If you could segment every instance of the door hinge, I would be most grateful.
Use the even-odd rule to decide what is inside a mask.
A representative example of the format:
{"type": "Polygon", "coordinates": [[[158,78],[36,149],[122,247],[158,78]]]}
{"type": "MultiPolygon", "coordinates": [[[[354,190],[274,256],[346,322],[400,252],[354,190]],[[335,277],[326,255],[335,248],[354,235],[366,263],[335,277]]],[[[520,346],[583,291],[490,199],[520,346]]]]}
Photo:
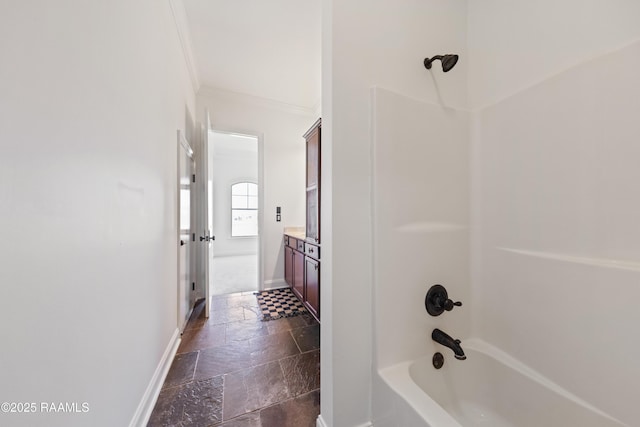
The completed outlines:
{"type": "Polygon", "coordinates": [[[195,282],[192,282],[192,289],[194,292],[195,288],[195,282]]]}
{"type": "Polygon", "coordinates": [[[195,183],[196,181],[196,175],[194,174],[192,174],[192,182],[195,183]]]}

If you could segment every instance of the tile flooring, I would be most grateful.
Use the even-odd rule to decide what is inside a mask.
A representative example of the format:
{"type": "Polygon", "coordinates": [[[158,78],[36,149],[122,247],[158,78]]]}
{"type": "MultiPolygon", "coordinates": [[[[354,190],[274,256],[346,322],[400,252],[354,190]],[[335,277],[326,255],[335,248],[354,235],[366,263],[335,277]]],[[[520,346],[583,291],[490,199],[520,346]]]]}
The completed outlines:
{"type": "Polygon", "coordinates": [[[211,256],[210,261],[210,283],[209,283],[211,295],[221,295],[241,292],[258,291],[258,253],[250,255],[224,256],[211,256]]]}
{"type": "Polygon", "coordinates": [[[320,351],[319,347],[319,325],[309,314],[261,322],[256,296],[250,293],[213,296],[210,319],[204,318],[204,302],[198,303],[182,337],[181,343],[147,426],[297,427],[314,427],[319,410],[320,351]]]}

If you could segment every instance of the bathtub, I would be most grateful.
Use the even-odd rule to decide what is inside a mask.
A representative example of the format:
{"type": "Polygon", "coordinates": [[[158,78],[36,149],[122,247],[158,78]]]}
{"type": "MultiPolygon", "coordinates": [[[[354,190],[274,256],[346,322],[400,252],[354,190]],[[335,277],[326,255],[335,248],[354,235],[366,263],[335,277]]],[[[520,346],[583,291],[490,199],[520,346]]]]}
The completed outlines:
{"type": "Polygon", "coordinates": [[[387,425],[401,425],[407,427],[474,427],[478,426],[501,427],[619,427],[625,425],[578,398],[500,350],[480,340],[468,339],[462,342],[468,360],[455,360],[451,351],[444,347],[441,351],[445,357],[445,365],[438,371],[432,365],[432,355],[416,360],[402,363],[380,370],[379,375],[397,398],[395,421],[387,425]],[[414,412],[409,419],[405,416],[406,410],[397,408],[406,408],[414,412]]]}

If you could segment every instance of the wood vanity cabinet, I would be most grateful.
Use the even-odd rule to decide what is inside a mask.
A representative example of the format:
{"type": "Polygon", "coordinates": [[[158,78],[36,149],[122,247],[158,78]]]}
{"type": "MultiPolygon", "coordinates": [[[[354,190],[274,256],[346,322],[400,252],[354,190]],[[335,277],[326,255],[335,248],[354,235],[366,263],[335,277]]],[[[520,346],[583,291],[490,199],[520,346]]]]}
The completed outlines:
{"type": "Polygon", "coordinates": [[[294,249],[293,254],[293,276],[292,289],[301,301],[305,302],[305,296],[304,269],[305,259],[304,254],[294,249]]]}
{"type": "Polygon", "coordinates": [[[285,281],[300,300],[304,302],[304,262],[305,258],[304,251],[304,241],[285,235],[284,239],[285,267],[285,281]]]}
{"type": "Polygon", "coordinates": [[[285,281],[289,286],[293,286],[293,249],[287,245],[285,241],[284,253],[285,255],[284,265],[285,263],[285,281]]]}
{"type": "Polygon", "coordinates": [[[306,243],[305,244],[305,297],[304,302],[307,309],[319,320],[320,318],[320,263],[319,259],[320,251],[320,247],[306,243]]]}

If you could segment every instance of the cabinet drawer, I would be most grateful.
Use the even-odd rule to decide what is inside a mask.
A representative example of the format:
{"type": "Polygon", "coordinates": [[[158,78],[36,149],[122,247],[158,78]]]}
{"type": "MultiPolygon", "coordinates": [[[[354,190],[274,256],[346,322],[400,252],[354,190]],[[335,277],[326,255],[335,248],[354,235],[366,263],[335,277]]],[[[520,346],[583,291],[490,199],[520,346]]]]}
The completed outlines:
{"type": "Polygon", "coordinates": [[[286,235],[284,236],[284,240],[285,246],[291,247],[290,248],[298,250],[298,248],[300,241],[299,242],[296,238],[286,235]]]}
{"type": "Polygon", "coordinates": [[[302,241],[297,241],[297,245],[296,248],[299,252],[303,252],[304,254],[305,248],[305,243],[302,241]]]}
{"type": "Polygon", "coordinates": [[[304,254],[318,260],[320,259],[320,247],[309,243],[305,243],[304,248],[304,254]]]}

